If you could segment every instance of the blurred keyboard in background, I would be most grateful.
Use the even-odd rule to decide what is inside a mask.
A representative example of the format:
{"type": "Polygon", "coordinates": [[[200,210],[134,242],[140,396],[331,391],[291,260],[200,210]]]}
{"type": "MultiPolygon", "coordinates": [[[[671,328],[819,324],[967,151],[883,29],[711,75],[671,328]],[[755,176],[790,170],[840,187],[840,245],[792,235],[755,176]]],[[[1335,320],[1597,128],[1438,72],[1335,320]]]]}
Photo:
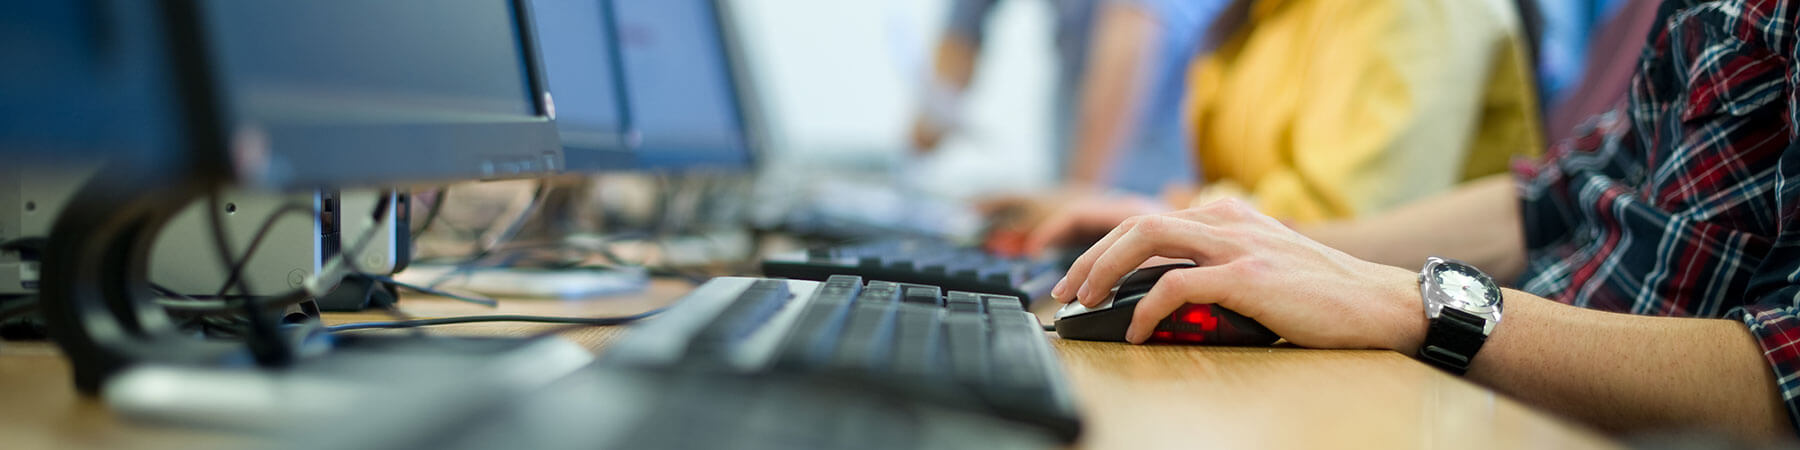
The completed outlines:
{"type": "Polygon", "coordinates": [[[1011,296],[1029,301],[1044,298],[1068,267],[1061,255],[1032,259],[1003,257],[978,248],[957,245],[944,240],[919,239],[891,239],[816,248],[769,256],[761,262],[763,276],[809,280],[824,280],[834,275],[853,275],[870,279],[937,286],[941,289],[1011,296]]]}

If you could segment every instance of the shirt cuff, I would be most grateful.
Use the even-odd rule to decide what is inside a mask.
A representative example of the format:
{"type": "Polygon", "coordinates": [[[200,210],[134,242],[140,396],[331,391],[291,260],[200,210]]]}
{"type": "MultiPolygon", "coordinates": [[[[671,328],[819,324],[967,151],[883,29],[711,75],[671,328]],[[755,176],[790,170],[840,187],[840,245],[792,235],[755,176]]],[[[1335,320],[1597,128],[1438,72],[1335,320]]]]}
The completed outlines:
{"type": "Polygon", "coordinates": [[[1752,304],[1737,308],[1726,316],[1738,315],[1747,326],[1750,332],[1760,346],[1765,359],[1773,373],[1781,399],[1787,408],[1791,425],[1800,430],[1800,310],[1790,306],[1752,304]]]}

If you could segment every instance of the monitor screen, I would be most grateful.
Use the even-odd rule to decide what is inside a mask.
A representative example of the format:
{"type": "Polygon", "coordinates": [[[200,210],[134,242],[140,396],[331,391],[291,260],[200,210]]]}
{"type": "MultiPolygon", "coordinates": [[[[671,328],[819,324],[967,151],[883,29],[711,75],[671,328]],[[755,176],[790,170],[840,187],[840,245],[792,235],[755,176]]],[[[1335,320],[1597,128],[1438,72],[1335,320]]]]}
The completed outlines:
{"type": "Polygon", "coordinates": [[[0,75],[0,115],[0,166],[89,164],[103,158],[148,171],[192,171],[191,157],[199,153],[187,140],[186,98],[179,82],[181,76],[170,52],[170,26],[162,20],[167,14],[160,2],[133,0],[19,2],[0,15],[0,59],[6,67],[0,75]]]}
{"type": "Polygon", "coordinates": [[[436,0],[210,0],[202,8],[215,87],[222,104],[227,145],[238,174],[252,183],[277,187],[350,186],[463,179],[537,176],[561,169],[561,151],[551,119],[554,111],[541,81],[527,5],[521,0],[474,0],[451,2],[436,0]]]}
{"type": "Polygon", "coordinates": [[[545,72],[557,109],[557,126],[565,152],[566,170],[582,172],[632,168],[635,164],[630,149],[630,129],[618,60],[620,56],[614,37],[616,32],[609,0],[534,0],[532,6],[545,72]]]}
{"type": "Polygon", "coordinates": [[[641,140],[635,151],[640,164],[646,168],[680,169],[701,168],[747,168],[751,162],[751,147],[735,68],[718,6],[711,0],[618,0],[614,2],[632,125],[641,140]]]}

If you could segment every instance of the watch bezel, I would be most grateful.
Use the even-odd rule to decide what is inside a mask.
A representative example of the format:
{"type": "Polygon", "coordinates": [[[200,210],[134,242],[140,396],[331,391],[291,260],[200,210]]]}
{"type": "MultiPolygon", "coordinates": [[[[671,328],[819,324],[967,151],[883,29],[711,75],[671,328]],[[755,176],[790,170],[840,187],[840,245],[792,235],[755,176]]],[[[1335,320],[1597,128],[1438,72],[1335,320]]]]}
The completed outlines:
{"type": "Polygon", "coordinates": [[[1490,334],[1500,319],[1503,300],[1500,289],[1491,277],[1473,266],[1453,259],[1436,257],[1430,257],[1420,275],[1421,291],[1424,296],[1425,313],[1428,319],[1435,320],[1442,316],[1444,308],[1448,307],[1484,319],[1482,326],[1484,336],[1490,334]],[[1454,270],[1473,275],[1485,289],[1484,297],[1489,300],[1486,304],[1467,307],[1450,306],[1457,301],[1450,297],[1439,283],[1437,274],[1445,270],[1454,270]]]}

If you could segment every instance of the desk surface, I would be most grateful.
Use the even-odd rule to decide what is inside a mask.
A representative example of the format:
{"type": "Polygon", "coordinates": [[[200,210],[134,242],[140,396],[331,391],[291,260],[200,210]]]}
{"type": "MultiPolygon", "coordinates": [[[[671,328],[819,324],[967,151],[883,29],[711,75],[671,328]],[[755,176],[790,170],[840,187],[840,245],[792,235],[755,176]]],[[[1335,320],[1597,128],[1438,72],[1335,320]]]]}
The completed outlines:
{"type": "MultiPolygon", "coordinates": [[[[1136,449],[1200,446],[1230,448],[1329,448],[1614,447],[1607,438],[1389,351],[1331,351],[1290,348],[1238,348],[1147,346],[1054,340],[1089,425],[1080,445],[1085,448],[1136,449]]],[[[69,383],[67,366],[51,343],[0,343],[0,435],[9,449],[111,447],[193,447],[229,446],[237,438],[211,431],[160,427],[119,420],[97,401],[78,396],[69,383]]],[[[636,295],[576,301],[534,300],[504,301],[498,310],[441,299],[409,297],[401,302],[406,313],[421,317],[503,313],[559,315],[623,315],[652,308],[676,299],[689,288],[680,282],[658,281],[647,291],[636,295]]],[[[437,333],[475,335],[528,335],[546,325],[488,323],[433,327],[437,333]]],[[[601,352],[623,328],[590,328],[566,332],[562,336],[601,352]]],[[[389,319],[380,313],[327,314],[327,323],[389,319]]]]}

